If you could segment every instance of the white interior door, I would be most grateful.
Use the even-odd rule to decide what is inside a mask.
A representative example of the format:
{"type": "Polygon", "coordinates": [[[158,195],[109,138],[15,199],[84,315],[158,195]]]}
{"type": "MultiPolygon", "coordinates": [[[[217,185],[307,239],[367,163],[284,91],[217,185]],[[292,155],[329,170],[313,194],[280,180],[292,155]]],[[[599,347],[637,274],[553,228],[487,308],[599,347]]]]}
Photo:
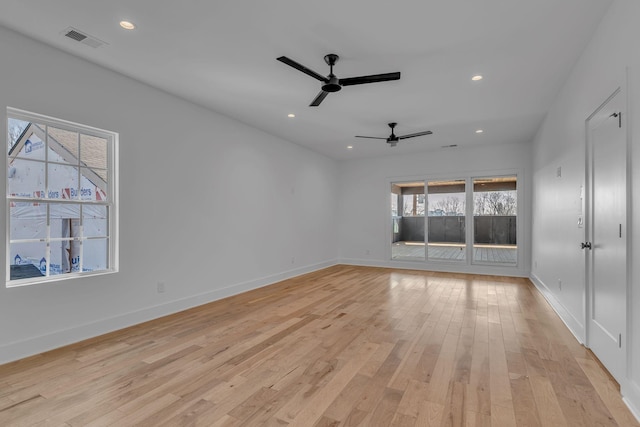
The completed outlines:
{"type": "Polygon", "coordinates": [[[623,92],[617,90],[587,122],[588,139],[588,182],[591,196],[588,202],[586,257],[588,290],[587,297],[587,345],[616,379],[621,380],[626,372],[627,276],[627,153],[625,118],[625,101],[623,92]]]}

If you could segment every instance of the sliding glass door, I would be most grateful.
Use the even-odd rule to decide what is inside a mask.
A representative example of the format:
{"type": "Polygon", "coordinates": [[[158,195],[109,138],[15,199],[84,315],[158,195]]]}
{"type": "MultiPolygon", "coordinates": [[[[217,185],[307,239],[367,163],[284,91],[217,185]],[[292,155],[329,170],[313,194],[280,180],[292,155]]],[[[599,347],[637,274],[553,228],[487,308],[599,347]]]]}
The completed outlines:
{"type": "Polygon", "coordinates": [[[391,184],[391,202],[392,238],[391,245],[392,259],[403,260],[425,260],[425,212],[426,208],[424,182],[397,182],[391,184]]]}
{"type": "Polygon", "coordinates": [[[398,260],[515,266],[518,258],[517,233],[518,228],[517,215],[518,206],[517,175],[504,176],[468,177],[391,182],[391,259],[398,260]]]}
{"type": "Polygon", "coordinates": [[[473,251],[473,259],[474,263],[507,264],[516,264],[517,260],[517,176],[504,176],[502,177],[490,177],[474,178],[473,183],[474,242],[473,251]]]}
{"type": "Polygon", "coordinates": [[[428,250],[428,259],[444,261],[462,261],[466,260],[465,214],[466,196],[464,179],[428,181],[428,217],[427,228],[428,250]]]}

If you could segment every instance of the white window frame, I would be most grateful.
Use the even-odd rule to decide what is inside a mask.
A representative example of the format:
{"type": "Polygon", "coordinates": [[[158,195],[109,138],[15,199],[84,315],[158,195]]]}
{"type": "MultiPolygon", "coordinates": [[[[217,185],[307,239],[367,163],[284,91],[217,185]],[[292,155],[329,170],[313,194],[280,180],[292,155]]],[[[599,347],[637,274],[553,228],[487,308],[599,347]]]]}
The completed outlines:
{"type": "MultiPolygon", "coordinates": [[[[52,199],[45,197],[19,197],[11,195],[8,168],[9,163],[8,142],[8,131],[5,137],[5,158],[7,163],[5,168],[5,177],[6,197],[5,208],[6,228],[5,232],[6,256],[6,273],[5,284],[7,288],[59,281],[76,278],[108,274],[118,272],[119,266],[119,256],[118,243],[119,239],[118,224],[119,210],[118,185],[118,153],[119,137],[118,133],[13,108],[8,107],[6,113],[7,132],[9,119],[16,119],[74,132],[84,135],[104,138],[107,142],[107,181],[106,186],[107,200],[102,201],[75,199],[70,200],[52,199]],[[100,240],[106,237],[107,247],[107,267],[101,270],[85,271],[80,266],[80,271],[50,275],[51,245],[61,239],[51,237],[51,226],[47,209],[46,237],[38,239],[46,245],[45,257],[47,261],[46,276],[34,277],[11,280],[11,244],[34,240],[22,239],[11,240],[11,220],[10,211],[11,203],[40,203],[46,206],[68,204],[79,205],[81,210],[83,206],[106,206],[108,228],[105,236],[101,236],[100,240]]],[[[51,164],[46,154],[44,160],[40,160],[44,165],[46,178],[48,175],[48,169],[51,164]]],[[[83,236],[82,231],[79,237],[71,239],[80,242],[80,246],[92,238],[83,236]]],[[[48,152],[48,142],[45,141],[45,152],[48,152]]],[[[80,223],[82,228],[83,218],[80,214],[80,223]]],[[[81,166],[82,162],[79,158],[77,166],[81,166]]],[[[49,189],[45,188],[45,196],[49,189]]]]}

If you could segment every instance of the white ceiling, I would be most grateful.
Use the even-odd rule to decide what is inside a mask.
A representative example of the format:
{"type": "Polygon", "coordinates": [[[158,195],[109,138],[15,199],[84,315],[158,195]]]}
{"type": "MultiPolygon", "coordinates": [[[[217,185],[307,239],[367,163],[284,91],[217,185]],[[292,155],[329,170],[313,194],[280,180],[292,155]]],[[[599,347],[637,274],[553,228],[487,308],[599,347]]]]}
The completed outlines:
{"type": "Polygon", "coordinates": [[[530,142],[555,96],[612,0],[326,0],[319,2],[296,0],[186,0],[0,0],[0,24],[253,126],[336,159],[346,159],[433,150],[452,144],[464,147],[491,144],[530,142]],[[338,78],[401,71],[401,80],[347,87],[328,96],[318,108],[308,106],[320,89],[320,82],[276,60],[282,54],[326,76],[329,71],[322,57],[331,52],[341,56],[334,70],[338,78]],[[359,139],[354,135],[389,136],[388,122],[398,122],[397,135],[432,130],[435,134],[408,139],[391,148],[383,140],[359,139]],[[108,44],[95,49],[63,36],[63,31],[72,26],[108,44]],[[122,18],[134,22],[138,29],[127,32],[118,26],[122,18]],[[470,81],[473,74],[483,74],[483,81],[470,81]]]}

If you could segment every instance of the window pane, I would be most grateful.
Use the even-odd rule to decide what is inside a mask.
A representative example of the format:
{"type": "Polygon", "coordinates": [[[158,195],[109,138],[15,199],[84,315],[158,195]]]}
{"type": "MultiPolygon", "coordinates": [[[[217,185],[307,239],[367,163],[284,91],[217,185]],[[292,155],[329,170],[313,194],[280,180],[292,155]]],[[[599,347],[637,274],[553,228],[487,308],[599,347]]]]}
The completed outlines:
{"type": "Polygon", "coordinates": [[[412,182],[402,183],[400,182],[391,184],[391,195],[392,199],[391,210],[391,219],[392,235],[391,247],[392,259],[405,260],[425,260],[425,252],[424,218],[426,202],[425,204],[424,182],[412,182]]]}
{"type": "Polygon", "coordinates": [[[48,178],[49,176],[48,186],[49,190],[48,194],[50,198],[57,198],[71,200],[75,200],[79,199],[78,178],[78,168],[73,166],[69,166],[57,164],[49,164],[48,171],[48,178]]]}
{"type": "Polygon", "coordinates": [[[45,163],[20,159],[16,159],[9,163],[8,172],[8,190],[9,196],[22,197],[40,197],[44,195],[45,185],[45,163]]]}
{"type": "Polygon", "coordinates": [[[474,179],[474,262],[488,263],[515,264],[517,260],[517,176],[508,176],[506,177],[498,177],[478,178],[474,179]]]}
{"type": "Polygon", "coordinates": [[[38,203],[31,203],[19,202],[10,204],[10,240],[39,239],[43,239],[47,237],[47,228],[46,205],[38,203]]]}
{"type": "Polygon", "coordinates": [[[103,138],[83,134],[80,136],[81,152],[80,160],[82,165],[91,168],[107,169],[107,140],[103,138]]]}
{"type": "Polygon", "coordinates": [[[44,125],[24,121],[10,118],[8,123],[9,127],[9,134],[8,138],[9,146],[9,153],[10,157],[19,157],[34,160],[39,160],[44,161],[46,152],[44,138],[44,125]]]}
{"type": "Polygon", "coordinates": [[[399,196],[398,194],[391,193],[391,215],[394,217],[398,216],[398,212],[399,196]]]}
{"type": "Polygon", "coordinates": [[[80,241],[63,240],[61,241],[52,241],[50,245],[51,256],[50,261],[50,275],[58,275],[73,272],[78,272],[79,268],[80,252],[81,248],[80,241]]]}
{"type": "Polygon", "coordinates": [[[73,165],[78,165],[78,157],[79,133],[49,126],[47,129],[48,137],[48,144],[49,150],[48,154],[49,156],[48,161],[65,163],[73,165]]]}
{"type": "Polygon", "coordinates": [[[95,169],[81,168],[81,192],[80,196],[82,200],[105,201],[107,200],[107,170],[95,169]]]}
{"type": "Polygon", "coordinates": [[[108,239],[89,239],[83,241],[83,251],[84,255],[83,262],[83,271],[96,271],[108,269],[108,239]]]}
{"type": "Polygon", "coordinates": [[[20,147],[16,146],[21,139],[21,137],[24,137],[23,133],[28,126],[30,122],[9,117],[7,123],[7,141],[8,145],[7,147],[9,155],[14,156],[19,155],[20,147]]]}
{"type": "Polygon", "coordinates": [[[428,258],[432,260],[461,261],[466,259],[465,211],[466,199],[465,180],[445,180],[441,181],[428,181],[428,258]]]}
{"type": "Polygon", "coordinates": [[[403,194],[402,198],[403,210],[403,216],[424,216],[425,212],[425,198],[424,194],[403,194]]]}
{"type": "Polygon", "coordinates": [[[83,205],[83,237],[108,237],[108,232],[107,207],[99,205],[83,205]]]}
{"type": "Polygon", "coordinates": [[[52,229],[51,236],[53,238],[65,237],[69,234],[63,236],[58,232],[54,233],[54,221],[70,220],[68,219],[79,220],[80,218],[80,204],[73,204],[51,203],[50,206],[50,220],[52,229]]]}
{"type": "Polygon", "coordinates": [[[29,242],[27,243],[11,243],[9,254],[11,266],[10,276],[11,280],[15,280],[33,277],[43,277],[46,273],[46,242],[29,242]]]}

